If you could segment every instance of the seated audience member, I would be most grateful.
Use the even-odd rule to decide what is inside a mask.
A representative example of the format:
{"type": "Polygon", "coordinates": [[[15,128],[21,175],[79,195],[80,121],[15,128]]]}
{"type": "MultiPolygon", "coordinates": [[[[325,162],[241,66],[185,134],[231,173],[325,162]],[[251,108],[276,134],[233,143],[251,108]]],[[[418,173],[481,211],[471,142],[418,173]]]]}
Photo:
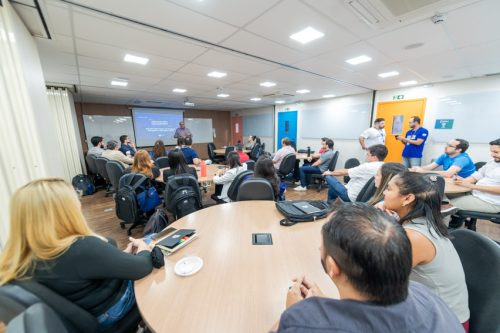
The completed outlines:
{"type": "Polygon", "coordinates": [[[232,151],[227,156],[227,163],[228,169],[222,169],[217,172],[213,179],[214,184],[218,185],[222,185],[222,188],[219,187],[220,191],[216,189],[215,195],[218,200],[226,202],[230,201],[229,197],[227,196],[227,192],[232,182],[237,175],[242,172],[247,170],[247,163],[240,163],[239,156],[236,152],[232,151]]]}
{"type": "Polygon", "coordinates": [[[168,155],[168,160],[170,168],[163,171],[163,178],[165,183],[167,183],[169,177],[180,174],[192,174],[198,180],[197,172],[195,168],[188,166],[185,160],[184,155],[180,149],[176,149],[170,151],[168,155]]]}
{"type": "Polygon", "coordinates": [[[149,179],[154,180],[160,176],[160,169],[156,166],[154,164],[150,156],[146,150],[140,149],[136,153],[133,159],[133,164],[127,171],[134,173],[139,173],[144,175],[148,177],[149,179]]]}
{"type": "Polygon", "coordinates": [[[329,186],[328,195],[328,201],[331,202],[338,197],[345,202],[355,202],[359,193],[370,178],[375,176],[378,170],[381,166],[388,153],[386,146],[382,145],[373,145],[367,149],[366,158],[366,162],[356,167],[348,169],[343,169],[332,171],[327,171],[323,172],[325,179],[329,186]],[[342,184],[335,176],[349,176],[351,179],[346,185],[342,184]]]}
{"type": "Polygon", "coordinates": [[[403,164],[394,162],[388,162],[383,164],[379,167],[375,176],[375,185],[376,190],[372,198],[368,202],[368,204],[373,205],[383,203],[384,192],[386,189],[390,180],[396,175],[402,172],[409,171],[403,164]]]}
{"type": "Polygon", "coordinates": [[[253,135],[250,135],[247,141],[245,149],[251,150],[257,142],[257,136],[253,135]]]}
{"type": "Polygon", "coordinates": [[[493,159],[488,162],[480,169],[467,178],[454,180],[456,184],[472,189],[472,193],[468,193],[457,197],[451,198],[451,204],[459,209],[491,213],[496,213],[500,212],[500,138],[490,142],[490,152],[493,159]]]}
{"type": "MultiPolygon", "coordinates": [[[[326,150],[324,147],[326,146],[326,141],[330,139],[329,138],[323,137],[320,140],[320,146],[319,150],[314,153],[311,154],[311,158],[309,159],[304,159],[303,161],[303,165],[308,165],[312,162],[318,159],[326,150]]],[[[333,152],[333,147],[331,149],[333,152]]]]}
{"type": "Polygon", "coordinates": [[[280,180],[276,173],[276,169],[274,168],[273,161],[269,158],[264,156],[260,156],[255,165],[254,172],[254,177],[257,177],[266,179],[270,182],[272,186],[274,191],[275,201],[278,201],[283,195],[285,189],[281,190],[280,180]]]}
{"type": "Polygon", "coordinates": [[[470,144],[466,140],[460,139],[455,139],[447,143],[443,154],[438,157],[434,162],[422,167],[414,167],[409,170],[419,172],[427,172],[431,171],[439,174],[446,178],[450,178],[456,175],[463,178],[469,177],[471,175],[475,172],[475,165],[469,156],[466,152],[470,144]],[[439,166],[442,166],[444,171],[432,171],[439,166]]]}
{"type": "Polygon", "coordinates": [[[119,149],[124,155],[133,156],[134,156],[136,152],[136,148],[134,144],[132,143],[127,135],[121,135],[119,139],[121,143],[120,149],[119,149]]]}
{"type": "Polygon", "coordinates": [[[409,281],[412,262],[412,249],[404,229],[395,223],[386,215],[374,208],[362,203],[342,205],[329,217],[329,221],[323,225],[320,250],[321,263],[325,272],[339,290],[340,299],[327,298],[315,283],[303,276],[295,278],[287,294],[286,309],[271,331],[284,332],[377,332],[381,333],[420,332],[463,332],[463,328],[454,314],[442,300],[423,285],[409,281]]]}
{"type": "Polygon", "coordinates": [[[394,177],[389,183],[384,195],[383,208],[391,212],[395,212],[399,217],[399,222],[405,229],[411,244],[413,258],[411,280],[424,284],[443,300],[452,310],[464,326],[465,330],[468,331],[469,310],[468,305],[468,292],[463,268],[459,257],[453,245],[448,237],[448,231],[441,214],[441,196],[437,188],[430,179],[420,174],[412,172],[405,172],[394,177]]]}
{"type": "Polygon", "coordinates": [[[113,140],[108,141],[106,145],[106,149],[101,156],[110,160],[114,160],[119,162],[124,166],[122,167],[126,168],[130,165],[133,164],[133,158],[129,156],[125,155],[119,151],[119,146],[118,142],[114,140],[113,140]]]}
{"type": "Polygon", "coordinates": [[[183,139],[184,143],[181,149],[184,155],[187,164],[191,164],[198,165],[202,162],[201,161],[198,157],[198,155],[196,151],[191,147],[192,145],[192,137],[188,137],[183,139]]]}
{"type": "Polygon", "coordinates": [[[153,159],[156,159],[160,157],[164,157],[167,156],[167,151],[163,141],[161,140],[157,140],[155,143],[151,153],[153,159]]]}
{"type": "MultiPolygon", "coordinates": [[[[115,241],[95,234],[89,227],[81,211],[80,201],[71,185],[61,179],[53,178],[34,180],[18,189],[12,197],[10,209],[10,235],[0,259],[0,286],[15,280],[32,278],[80,307],[96,317],[101,329],[109,328],[126,316],[135,305],[133,282],[147,276],[153,269],[149,246],[140,239],[129,238],[130,242],[124,251],[117,249],[115,241]]],[[[82,332],[86,328],[79,327],[82,332]]]]}
{"type": "Polygon", "coordinates": [[[244,163],[251,159],[250,158],[243,150],[243,145],[239,144],[238,143],[235,147],[235,150],[238,154],[240,158],[240,162],[243,163],[244,163]]]}
{"type": "Polygon", "coordinates": [[[100,157],[98,156],[102,156],[102,154],[104,151],[104,142],[102,137],[98,136],[95,136],[91,138],[91,142],[93,146],[93,147],[89,149],[88,154],[90,154],[100,157]]]}
{"type": "MultiPolygon", "coordinates": [[[[313,174],[321,174],[328,170],[328,168],[330,161],[333,157],[334,154],[332,149],[333,149],[334,144],[331,139],[327,139],[324,143],[323,147],[325,150],[320,156],[318,160],[311,165],[305,165],[301,167],[299,171],[300,175],[300,185],[293,190],[299,191],[303,191],[307,190],[308,182],[308,175],[313,174]]],[[[312,160],[312,155],[307,159],[310,163],[312,160]]]]}
{"type": "Polygon", "coordinates": [[[283,159],[286,155],[293,154],[295,153],[295,149],[291,146],[291,144],[290,140],[286,137],[281,140],[282,148],[277,151],[274,156],[272,162],[273,160],[274,167],[278,170],[280,166],[283,159]]]}

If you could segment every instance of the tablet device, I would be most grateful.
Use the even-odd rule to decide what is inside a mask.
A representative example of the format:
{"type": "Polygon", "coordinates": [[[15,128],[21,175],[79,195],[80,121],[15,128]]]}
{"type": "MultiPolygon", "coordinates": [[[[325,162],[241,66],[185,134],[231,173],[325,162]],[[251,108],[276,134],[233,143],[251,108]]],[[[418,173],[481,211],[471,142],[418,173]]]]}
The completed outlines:
{"type": "Polygon", "coordinates": [[[301,211],[307,214],[309,214],[321,212],[321,211],[319,208],[315,207],[304,201],[300,202],[299,202],[292,204],[301,211]]]}

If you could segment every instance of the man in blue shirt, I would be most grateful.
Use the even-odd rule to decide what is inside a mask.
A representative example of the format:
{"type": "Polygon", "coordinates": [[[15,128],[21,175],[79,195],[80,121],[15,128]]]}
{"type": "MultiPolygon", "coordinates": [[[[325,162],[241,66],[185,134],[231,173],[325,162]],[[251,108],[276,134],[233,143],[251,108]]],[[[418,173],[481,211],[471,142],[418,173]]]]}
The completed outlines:
{"type": "Polygon", "coordinates": [[[428,132],[426,128],[421,127],[421,120],[419,116],[414,116],[410,118],[409,124],[410,130],[406,133],[405,137],[399,136],[401,135],[396,136],[396,139],[402,142],[405,146],[402,154],[403,158],[403,164],[408,168],[416,166],[421,166],[422,153],[424,148],[425,142],[428,137],[428,132]]]}
{"type": "Polygon", "coordinates": [[[281,317],[271,330],[281,333],[304,332],[310,333],[343,332],[370,332],[374,333],[401,332],[465,332],[456,316],[438,296],[421,284],[408,281],[412,268],[412,251],[410,242],[402,226],[394,222],[390,216],[375,208],[363,203],[350,203],[339,206],[322,227],[322,240],[320,248],[321,263],[326,274],[338,288],[340,299],[326,297],[315,283],[303,276],[294,278],[287,294],[286,308],[281,317]]]}
{"type": "Polygon", "coordinates": [[[130,156],[134,156],[136,152],[135,145],[132,143],[127,135],[124,135],[120,136],[121,147],[118,149],[125,155],[130,156]]]}
{"type": "Polygon", "coordinates": [[[460,139],[454,139],[447,143],[444,153],[437,158],[434,162],[422,167],[415,167],[410,169],[411,171],[420,172],[427,172],[433,170],[439,166],[442,166],[444,171],[433,171],[441,175],[446,178],[450,178],[456,175],[463,178],[467,178],[476,171],[474,163],[466,152],[469,146],[468,140],[460,139]]]}
{"type": "Polygon", "coordinates": [[[202,162],[201,161],[198,157],[197,152],[191,147],[192,143],[192,139],[191,137],[188,137],[184,138],[179,138],[178,141],[178,145],[181,146],[181,149],[185,158],[187,164],[191,164],[198,165],[202,162]]]}

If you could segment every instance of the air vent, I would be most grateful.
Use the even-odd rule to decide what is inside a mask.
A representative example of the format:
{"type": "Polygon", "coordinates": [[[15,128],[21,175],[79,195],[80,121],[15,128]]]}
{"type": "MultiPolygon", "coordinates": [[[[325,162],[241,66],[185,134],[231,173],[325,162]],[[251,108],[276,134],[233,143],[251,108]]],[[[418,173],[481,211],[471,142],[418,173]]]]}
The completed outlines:
{"type": "Polygon", "coordinates": [[[262,96],[265,98],[288,98],[296,96],[294,94],[284,93],[280,91],[277,91],[270,94],[264,95],[262,96]]]}
{"type": "Polygon", "coordinates": [[[165,103],[163,101],[153,100],[146,100],[148,101],[144,101],[144,103],[155,104],[161,104],[165,103]]]}

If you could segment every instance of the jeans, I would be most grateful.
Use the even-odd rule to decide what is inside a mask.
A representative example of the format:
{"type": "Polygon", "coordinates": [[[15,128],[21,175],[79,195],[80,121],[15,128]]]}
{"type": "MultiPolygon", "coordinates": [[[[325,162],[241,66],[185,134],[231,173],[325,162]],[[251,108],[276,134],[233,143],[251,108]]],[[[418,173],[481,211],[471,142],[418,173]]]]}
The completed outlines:
{"type": "Polygon", "coordinates": [[[308,183],[308,177],[306,177],[310,174],[320,174],[322,173],[319,168],[314,166],[309,165],[307,166],[302,166],[300,169],[300,182],[302,187],[307,187],[308,183]]]}
{"type": "Polygon", "coordinates": [[[330,202],[334,200],[338,197],[344,201],[345,202],[351,202],[351,201],[348,195],[348,192],[345,186],[333,176],[326,176],[325,179],[329,186],[328,193],[328,202],[330,202]]]}
{"type": "Polygon", "coordinates": [[[403,165],[408,168],[417,166],[421,166],[421,158],[411,158],[403,157],[403,162],[402,160],[403,165]]]}
{"type": "Polygon", "coordinates": [[[102,314],[97,317],[98,322],[101,329],[107,329],[111,327],[116,323],[122,319],[136,304],[134,290],[133,285],[133,281],[129,280],[126,287],[125,291],[119,300],[109,308],[106,312],[102,314]]]}

